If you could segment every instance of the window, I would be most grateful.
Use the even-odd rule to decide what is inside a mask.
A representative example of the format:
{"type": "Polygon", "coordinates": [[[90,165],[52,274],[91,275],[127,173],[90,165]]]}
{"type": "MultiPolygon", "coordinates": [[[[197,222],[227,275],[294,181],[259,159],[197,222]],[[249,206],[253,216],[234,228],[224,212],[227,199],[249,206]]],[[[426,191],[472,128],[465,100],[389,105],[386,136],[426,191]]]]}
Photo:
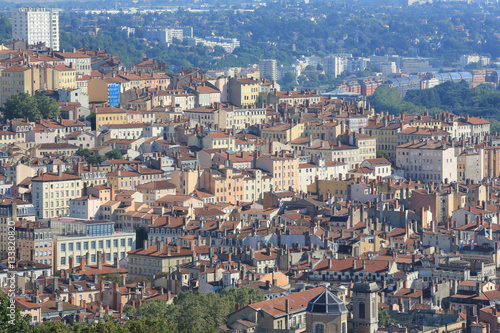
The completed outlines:
{"type": "Polygon", "coordinates": [[[96,242],[95,241],[91,241],[91,249],[95,249],[96,247],[96,242]]]}
{"type": "Polygon", "coordinates": [[[132,238],[128,238],[128,246],[132,246],[132,238]]]}
{"type": "Polygon", "coordinates": [[[319,323],[314,326],[314,333],[323,333],[325,332],[324,325],[324,324],[319,323]]]}
{"type": "Polygon", "coordinates": [[[110,248],[111,246],[111,240],[106,240],[106,248],[110,248]]]}
{"type": "Polygon", "coordinates": [[[360,302],[359,305],[359,318],[364,319],[365,317],[365,304],[364,302],[360,302]]]}
{"type": "Polygon", "coordinates": [[[68,245],[68,249],[70,252],[73,251],[73,243],[69,243],[68,245]]]}
{"type": "Polygon", "coordinates": [[[66,250],[66,244],[61,244],[61,252],[65,252],[66,250]]]}
{"type": "Polygon", "coordinates": [[[101,249],[102,249],[104,245],[102,244],[104,244],[102,240],[100,240],[98,244],[98,248],[101,249]]]}

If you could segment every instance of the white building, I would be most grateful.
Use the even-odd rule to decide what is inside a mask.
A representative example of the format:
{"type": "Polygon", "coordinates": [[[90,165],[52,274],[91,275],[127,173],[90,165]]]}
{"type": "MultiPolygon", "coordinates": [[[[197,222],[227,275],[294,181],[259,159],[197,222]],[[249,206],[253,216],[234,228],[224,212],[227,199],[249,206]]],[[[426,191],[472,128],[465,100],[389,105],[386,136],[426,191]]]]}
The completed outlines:
{"type": "Polygon", "coordinates": [[[16,8],[12,10],[12,40],[24,40],[30,45],[34,45],[39,43],[43,43],[54,50],[59,50],[59,12],[52,10],[48,10],[45,8],[33,8],[26,7],[22,8],[16,8]]]}
{"type": "Polygon", "coordinates": [[[268,79],[272,81],[276,81],[278,79],[277,68],[277,63],[275,59],[264,59],[259,61],[259,66],[260,76],[268,79]]]}

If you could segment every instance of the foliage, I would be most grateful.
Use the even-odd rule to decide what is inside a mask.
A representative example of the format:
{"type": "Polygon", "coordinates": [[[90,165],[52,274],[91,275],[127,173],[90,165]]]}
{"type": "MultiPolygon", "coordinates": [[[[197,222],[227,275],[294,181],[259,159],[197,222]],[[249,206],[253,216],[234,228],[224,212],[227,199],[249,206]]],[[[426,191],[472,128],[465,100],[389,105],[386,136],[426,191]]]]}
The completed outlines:
{"type": "Polygon", "coordinates": [[[500,120],[500,115],[498,111],[500,107],[500,91],[496,90],[491,84],[483,84],[471,89],[465,81],[457,82],[448,81],[431,89],[409,91],[404,100],[419,106],[430,108],[439,108],[444,110],[451,111],[457,114],[467,114],[473,116],[482,116],[500,120]]]}
{"type": "Polygon", "coordinates": [[[31,320],[31,317],[27,315],[22,317],[20,308],[15,308],[12,314],[8,306],[11,306],[10,299],[4,295],[0,297],[0,331],[9,333],[34,332],[33,326],[30,324],[31,320]]]}
{"type": "Polygon", "coordinates": [[[277,82],[280,84],[280,89],[283,91],[291,91],[297,85],[296,81],[297,79],[295,74],[291,72],[287,72],[282,78],[282,79],[277,82]]]}
{"type": "Polygon", "coordinates": [[[84,157],[87,162],[88,163],[92,165],[97,165],[102,163],[103,161],[103,157],[90,149],[79,147],[76,153],[76,155],[84,157]]]}
{"type": "Polygon", "coordinates": [[[379,311],[378,315],[378,319],[379,327],[386,327],[387,323],[391,323],[394,322],[394,321],[386,310],[381,310],[383,311],[379,311]]]}
{"type": "Polygon", "coordinates": [[[90,116],[91,130],[94,131],[96,130],[96,112],[94,111],[93,110],[90,114],[90,116]]]}
{"type": "Polygon", "coordinates": [[[11,95],[6,101],[4,106],[2,109],[3,114],[6,119],[23,118],[27,118],[31,121],[36,121],[41,118],[41,114],[37,106],[36,100],[28,94],[24,92],[16,95],[11,95]]]}
{"type": "Polygon", "coordinates": [[[53,119],[60,116],[60,108],[57,101],[46,96],[35,98],[24,92],[22,93],[9,96],[2,110],[3,114],[6,119],[23,118],[27,118],[31,121],[37,121],[41,119],[53,119]]]}
{"type": "Polygon", "coordinates": [[[409,102],[402,100],[399,91],[395,88],[390,88],[386,86],[382,86],[377,88],[375,92],[369,99],[371,104],[377,112],[383,111],[387,111],[392,114],[399,114],[403,112],[412,113],[423,113],[426,109],[422,107],[409,102]]]}
{"type": "Polygon", "coordinates": [[[169,322],[175,322],[179,331],[213,331],[217,327],[226,323],[226,316],[234,311],[236,303],[242,307],[248,305],[251,300],[256,302],[264,300],[263,293],[249,288],[233,288],[228,290],[224,290],[219,294],[210,293],[206,295],[197,291],[192,291],[182,292],[174,298],[173,304],[168,305],[163,301],[149,301],[140,306],[138,310],[126,309],[127,313],[137,318],[164,318],[169,322]]]}
{"type": "Polygon", "coordinates": [[[392,164],[393,162],[389,154],[383,151],[377,150],[376,151],[376,158],[384,158],[392,164]]]}
{"type": "Polygon", "coordinates": [[[47,97],[48,96],[42,96],[37,98],[36,97],[37,107],[38,109],[41,114],[43,119],[54,119],[60,117],[60,108],[57,101],[55,99],[47,97]]]}
{"type": "Polygon", "coordinates": [[[120,274],[116,273],[111,273],[106,275],[105,274],[104,280],[107,281],[114,283],[116,283],[120,286],[122,286],[122,282],[120,274]]]}
{"type": "Polygon", "coordinates": [[[123,157],[123,156],[120,149],[113,149],[105,154],[105,156],[109,159],[122,159],[123,157]]]}

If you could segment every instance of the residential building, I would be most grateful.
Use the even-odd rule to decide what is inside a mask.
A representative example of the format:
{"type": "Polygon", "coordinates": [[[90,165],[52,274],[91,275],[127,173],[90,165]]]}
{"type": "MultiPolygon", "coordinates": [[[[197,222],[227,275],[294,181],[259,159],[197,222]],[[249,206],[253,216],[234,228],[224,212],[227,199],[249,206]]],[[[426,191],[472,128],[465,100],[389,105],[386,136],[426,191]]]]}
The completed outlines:
{"type": "Polygon", "coordinates": [[[265,78],[272,81],[277,81],[278,77],[277,68],[277,61],[274,59],[264,59],[259,61],[259,68],[260,76],[261,78],[265,78]]]}
{"type": "Polygon", "coordinates": [[[439,140],[426,140],[424,141],[413,141],[397,146],[396,151],[397,155],[396,162],[396,166],[403,169],[405,173],[405,177],[415,180],[420,180],[427,183],[432,181],[437,182],[452,182],[458,180],[458,168],[456,151],[453,141],[439,140]]]}
{"type": "Polygon", "coordinates": [[[228,84],[229,102],[239,107],[253,107],[255,104],[259,96],[259,81],[247,78],[230,78],[228,84]]]}
{"type": "Polygon", "coordinates": [[[49,10],[45,8],[34,8],[25,7],[21,8],[14,8],[12,11],[12,40],[25,41],[29,45],[36,45],[41,43],[45,44],[45,46],[54,50],[59,50],[60,46],[59,41],[59,13],[56,9],[49,10]]]}
{"type": "Polygon", "coordinates": [[[135,232],[115,232],[114,222],[94,220],[60,219],[53,219],[49,222],[52,228],[58,231],[53,231],[54,239],[54,252],[53,267],[54,271],[69,268],[71,259],[78,261],[83,258],[88,258],[87,265],[97,264],[100,253],[104,254],[105,262],[111,262],[116,258],[120,260],[126,257],[128,252],[134,250],[136,245],[136,236],[135,232]]]}
{"type": "Polygon", "coordinates": [[[58,173],[50,172],[43,174],[40,171],[36,176],[32,178],[32,199],[35,209],[38,213],[38,218],[50,218],[69,215],[70,200],[81,197],[81,192],[83,185],[82,179],[74,174],[64,173],[59,169],[58,173]]]}

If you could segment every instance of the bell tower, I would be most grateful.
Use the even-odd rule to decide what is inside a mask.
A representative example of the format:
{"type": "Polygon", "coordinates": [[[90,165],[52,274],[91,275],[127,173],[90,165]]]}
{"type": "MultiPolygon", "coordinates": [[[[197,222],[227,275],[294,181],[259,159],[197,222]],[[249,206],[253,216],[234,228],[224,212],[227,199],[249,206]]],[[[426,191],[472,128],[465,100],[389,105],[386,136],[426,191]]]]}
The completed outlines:
{"type": "Polygon", "coordinates": [[[355,283],[352,289],[353,294],[352,298],[353,314],[353,331],[357,333],[375,333],[378,328],[378,297],[377,293],[379,290],[378,285],[374,282],[369,283],[355,283]]]}

